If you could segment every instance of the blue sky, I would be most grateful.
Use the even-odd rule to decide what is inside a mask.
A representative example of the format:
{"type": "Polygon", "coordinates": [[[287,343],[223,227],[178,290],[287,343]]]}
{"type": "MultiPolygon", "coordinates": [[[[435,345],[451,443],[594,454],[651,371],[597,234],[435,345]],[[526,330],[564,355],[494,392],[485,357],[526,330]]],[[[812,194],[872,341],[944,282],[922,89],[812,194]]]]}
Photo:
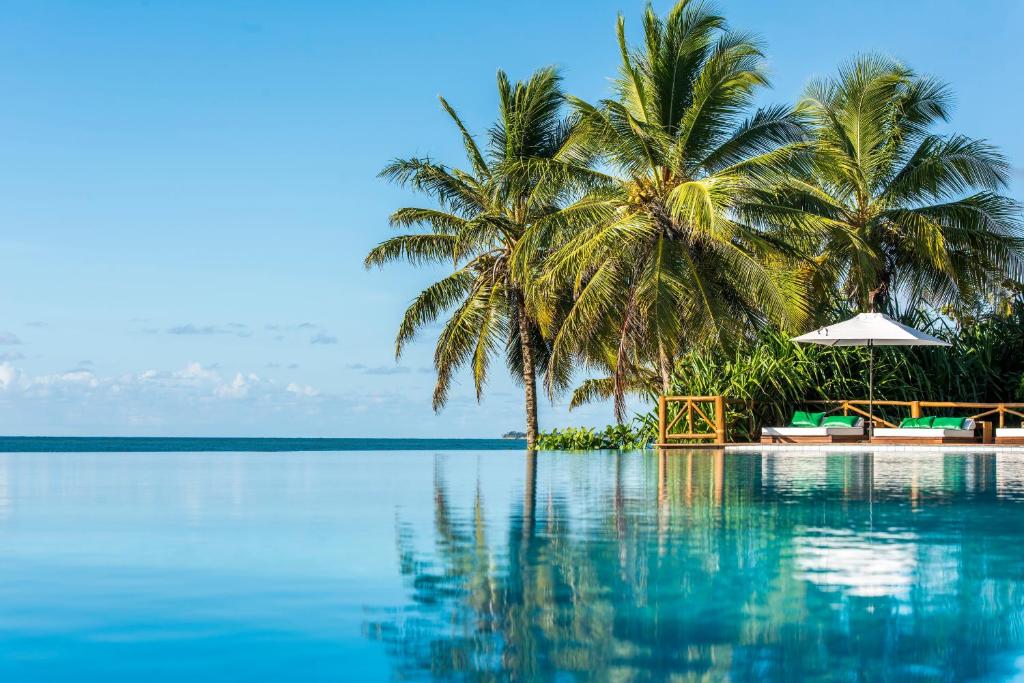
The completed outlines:
{"type": "MultiPolygon", "coordinates": [[[[367,250],[391,234],[385,216],[414,198],[375,179],[377,171],[392,157],[424,154],[459,163],[459,142],[435,98],[441,93],[455,105],[475,132],[485,132],[495,107],[494,74],[499,67],[518,78],[547,63],[563,67],[568,91],[591,100],[604,96],[616,68],[615,15],[622,10],[635,37],[642,2],[405,2],[137,0],[7,0],[0,29],[0,431],[9,434],[107,434],[322,436],[493,436],[522,424],[520,393],[497,371],[480,406],[465,380],[440,416],[430,410],[432,340],[424,335],[396,365],[391,346],[397,322],[409,299],[437,273],[398,266],[366,273],[360,263],[367,250]]],[[[1001,0],[826,3],[816,0],[720,2],[733,27],[754,31],[766,41],[774,86],[763,102],[794,101],[810,78],[826,75],[857,52],[882,51],[951,83],[959,101],[951,129],[996,142],[1019,168],[1024,165],[1024,144],[1018,131],[1024,93],[1011,79],[1024,65],[1020,43],[1024,3],[1001,0]]],[[[607,423],[610,407],[594,406],[569,414],[563,405],[542,406],[542,426],[607,423]]],[[[1014,193],[1020,197],[1024,179],[1018,169],[1014,193]]]]}

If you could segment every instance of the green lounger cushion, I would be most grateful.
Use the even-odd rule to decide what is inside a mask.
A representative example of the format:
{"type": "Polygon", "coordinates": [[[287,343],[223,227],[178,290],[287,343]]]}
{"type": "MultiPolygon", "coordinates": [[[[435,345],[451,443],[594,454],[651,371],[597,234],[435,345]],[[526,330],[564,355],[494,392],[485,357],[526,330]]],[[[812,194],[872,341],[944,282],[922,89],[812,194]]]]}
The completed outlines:
{"type": "Polygon", "coordinates": [[[821,425],[824,416],[824,412],[819,412],[815,413],[800,411],[796,411],[788,426],[793,427],[817,427],[821,425]]]}
{"type": "Polygon", "coordinates": [[[857,416],[832,415],[824,418],[822,426],[849,427],[855,427],[857,422],[860,418],[857,416]]]}
{"type": "Polygon", "coordinates": [[[936,417],[933,422],[932,427],[939,429],[962,429],[966,418],[960,417],[936,417]]]}
{"type": "Polygon", "coordinates": [[[925,417],[913,418],[904,418],[900,424],[900,428],[931,428],[935,419],[934,415],[925,417]]]}

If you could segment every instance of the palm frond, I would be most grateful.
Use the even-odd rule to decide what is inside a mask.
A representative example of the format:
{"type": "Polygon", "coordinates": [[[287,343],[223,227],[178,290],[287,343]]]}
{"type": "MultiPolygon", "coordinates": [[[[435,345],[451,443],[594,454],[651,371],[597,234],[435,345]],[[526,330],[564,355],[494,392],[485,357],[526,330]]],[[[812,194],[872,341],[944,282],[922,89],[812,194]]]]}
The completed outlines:
{"type": "Polygon", "coordinates": [[[428,287],[419,294],[405,312],[396,340],[396,359],[400,358],[405,345],[414,338],[420,328],[435,321],[443,312],[456,306],[471,292],[474,284],[474,277],[471,271],[465,268],[457,271],[428,287]]]}
{"type": "Polygon", "coordinates": [[[376,246],[365,258],[364,265],[367,269],[397,260],[404,260],[415,266],[433,262],[452,262],[456,260],[456,237],[443,234],[414,234],[393,237],[376,246]]]}

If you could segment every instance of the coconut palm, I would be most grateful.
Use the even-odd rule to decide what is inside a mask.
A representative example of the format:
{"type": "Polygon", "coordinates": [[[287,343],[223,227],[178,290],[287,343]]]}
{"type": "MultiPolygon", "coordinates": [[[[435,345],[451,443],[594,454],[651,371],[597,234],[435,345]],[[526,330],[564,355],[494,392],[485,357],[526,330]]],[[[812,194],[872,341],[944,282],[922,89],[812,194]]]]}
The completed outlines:
{"type": "Polygon", "coordinates": [[[478,401],[482,395],[491,359],[501,352],[514,376],[522,381],[525,393],[527,441],[532,448],[537,434],[536,374],[546,370],[548,350],[524,288],[533,260],[519,277],[511,271],[510,257],[520,238],[535,221],[557,210],[561,194],[572,188],[572,157],[564,149],[572,131],[572,122],[561,115],[563,100],[558,72],[550,68],[537,71],[525,82],[511,83],[503,72],[498,72],[499,119],[488,132],[488,145],[482,150],[450,104],[441,97],[441,103],[461,134],[469,165],[468,170],[453,169],[426,158],[395,160],[382,171],[382,177],[434,197],[437,208],[401,208],[390,217],[392,225],[402,228],[428,227],[430,231],[393,237],[374,248],[365,259],[366,267],[402,259],[414,264],[445,263],[455,266],[452,273],[423,290],[407,309],[397,335],[396,357],[423,326],[430,324],[447,311],[452,311],[438,338],[434,356],[437,378],[432,404],[437,411],[446,403],[454,375],[462,366],[470,365],[478,401]],[[538,159],[551,161],[541,170],[537,165],[538,159]]]}
{"type": "Polygon", "coordinates": [[[623,395],[644,373],[640,366],[655,367],[663,391],[669,391],[672,362],[686,349],[739,337],[770,321],[784,326],[800,320],[804,305],[784,248],[768,231],[758,228],[756,207],[748,201],[750,190],[770,181],[804,137],[800,121],[791,108],[776,106],[751,112],[755,92],[767,84],[761,49],[751,36],[729,30],[724,19],[699,2],[681,0],[663,20],[649,6],[644,16],[644,47],[634,51],[627,46],[623,17],[617,22],[622,71],[614,84],[615,97],[593,105],[572,97],[580,122],[573,142],[599,155],[611,178],[536,227],[530,239],[559,245],[547,260],[540,286],[548,291],[552,282],[569,282],[574,290],[574,304],[554,334],[552,373],[578,359],[590,359],[596,370],[612,366],[612,391],[621,414],[623,395]]]}
{"type": "Polygon", "coordinates": [[[933,131],[935,123],[948,120],[951,97],[947,86],[933,79],[919,76],[906,66],[879,56],[862,56],[840,70],[837,77],[821,80],[810,85],[801,106],[813,123],[814,143],[801,179],[792,180],[779,196],[779,213],[772,218],[823,238],[818,256],[824,272],[832,272],[839,294],[862,311],[889,308],[895,295],[937,306],[979,302],[1024,275],[1024,256],[1019,205],[997,192],[1006,186],[1012,169],[1005,158],[989,143],[957,134],[941,136],[933,131]]]}

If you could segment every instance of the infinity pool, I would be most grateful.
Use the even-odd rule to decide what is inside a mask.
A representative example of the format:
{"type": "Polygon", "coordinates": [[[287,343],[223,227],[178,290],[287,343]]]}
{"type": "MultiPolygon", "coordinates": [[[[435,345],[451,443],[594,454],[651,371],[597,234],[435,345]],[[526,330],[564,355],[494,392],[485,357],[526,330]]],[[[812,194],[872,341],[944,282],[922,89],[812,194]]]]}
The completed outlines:
{"type": "Polygon", "coordinates": [[[192,453],[0,453],[0,681],[462,680],[899,680],[1006,680],[1024,672],[1024,455],[744,453],[588,454],[452,452],[192,453]]]}

